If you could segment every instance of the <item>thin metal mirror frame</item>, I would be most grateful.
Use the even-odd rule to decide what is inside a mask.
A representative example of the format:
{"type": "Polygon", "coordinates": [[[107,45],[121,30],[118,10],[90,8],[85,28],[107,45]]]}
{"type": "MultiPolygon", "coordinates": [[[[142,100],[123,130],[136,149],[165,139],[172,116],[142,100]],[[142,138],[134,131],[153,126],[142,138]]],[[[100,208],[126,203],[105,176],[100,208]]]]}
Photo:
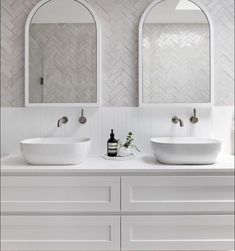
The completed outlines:
{"type": "Polygon", "coordinates": [[[54,0],[42,0],[34,6],[34,7],[29,14],[25,25],[25,106],[28,107],[99,107],[101,104],[101,26],[98,18],[96,14],[86,1],[82,0],[73,0],[83,5],[91,14],[93,18],[96,25],[97,41],[97,67],[96,65],[97,73],[97,101],[93,103],[30,103],[29,100],[29,30],[32,18],[39,8],[45,4],[54,0]]]}
{"type": "Polygon", "coordinates": [[[139,91],[138,92],[138,96],[139,106],[142,107],[210,107],[214,105],[214,30],[213,21],[211,16],[208,12],[205,6],[202,5],[199,1],[200,0],[187,0],[190,1],[199,7],[205,15],[208,21],[209,26],[210,42],[210,102],[206,103],[144,103],[143,100],[143,35],[143,28],[144,22],[146,17],[153,7],[161,2],[166,1],[164,0],[155,0],[146,8],[141,17],[139,24],[139,29],[138,48],[139,46],[138,55],[138,87],[139,91]]]}

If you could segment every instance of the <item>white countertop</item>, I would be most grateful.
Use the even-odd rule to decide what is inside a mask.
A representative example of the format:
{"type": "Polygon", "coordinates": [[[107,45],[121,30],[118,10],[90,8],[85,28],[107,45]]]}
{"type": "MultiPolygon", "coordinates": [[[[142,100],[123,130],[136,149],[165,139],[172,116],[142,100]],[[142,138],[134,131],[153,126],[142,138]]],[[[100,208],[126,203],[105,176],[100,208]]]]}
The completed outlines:
{"type": "Polygon", "coordinates": [[[48,165],[28,165],[20,155],[9,155],[1,159],[1,175],[11,175],[18,174],[16,175],[31,174],[65,174],[69,175],[73,174],[80,175],[89,175],[93,174],[100,175],[146,175],[166,173],[168,174],[175,173],[191,173],[227,174],[233,174],[234,170],[234,156],[228,155],[220,156],[216,164],[210,165],[167,165],[156,162],[153,156],[149,155],[138,155],[134,159],[123,161],[118,161],[106,160],[101,156],[89,156],[83,163],[76,165],[62,165],[58,166],[48,165]]]}

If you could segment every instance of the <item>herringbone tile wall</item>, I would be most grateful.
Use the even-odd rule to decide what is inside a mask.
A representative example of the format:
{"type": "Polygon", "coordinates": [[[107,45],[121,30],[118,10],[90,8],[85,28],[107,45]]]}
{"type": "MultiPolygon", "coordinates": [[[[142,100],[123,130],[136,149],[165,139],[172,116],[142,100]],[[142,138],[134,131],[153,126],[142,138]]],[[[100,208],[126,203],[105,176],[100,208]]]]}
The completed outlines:
{"type": "Polygon", "coordinates": [[[95,103],[97,100],[96,93],[96,64],[97,60],[96,55],[96,25],[91,23],[81,24],[76,23],[60,24],[41,24],[35,23],[30,26],[30,40],[29,59],[30,63],[29,78],[29,98],[31,103],[36,103],[40,102],[49,103],[74,103],[78,102],[83,103],[95,103]],[[40,86],[40,78],[44,76],[44,84],[40,86]]]}
{"type": "MultiPolygon", "coordinates": [[[[102,55],[103,59],[102,66],[102,100],[104,106],[137,106],[138,90],[138,25],[141,15],[145,8],[154,0],[87,0],[99,17],[102,27],[102,55]]],[[[1,37],[2,41],[1,46],[1,59],[2,65],[1,70],[2,94],[1,105],[7,107],[17,107],[24,106],[24,27],[26,19],[30,11],[39,0],[1,0],[1,37]]],[[[234,0],[196,0],[205,6],[211,15],[214,21],[215,31],[215,101],[216,105],[233,105],[234,77],[234,68],[233,47],[234,37],[233,33],[234,25],[234,0]]]]}
{"type": "Polygon", "coordinates": [[[143,31],[143,103],[166,103],[170,102],[175,103],[206,103],[210,102],[210,85],[209,62],[209,31],[208,24],[153,24],[145,23],[143,31]]]}

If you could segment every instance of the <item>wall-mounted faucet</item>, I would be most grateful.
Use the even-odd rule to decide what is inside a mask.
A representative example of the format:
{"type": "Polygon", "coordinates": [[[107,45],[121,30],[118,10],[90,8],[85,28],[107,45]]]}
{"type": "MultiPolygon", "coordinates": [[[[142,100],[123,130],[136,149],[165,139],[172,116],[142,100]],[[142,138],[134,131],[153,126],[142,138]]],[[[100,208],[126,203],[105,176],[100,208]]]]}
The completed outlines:
{"type": "Polygon", "coordinates": [[[87,120],[85,116],[84,115],[84,109],[81,109],[81,116],[79,118],[79,123],[84,124],[88,121],[87,120]]]}
{"type": "Polygon", "coordinates": [[[172,123],[177,124],[179,121],[180,127],[182,127],[184,126],[183,120],[179,118],[176,116],[175,115],[172,119],[172,123]]]}
{"type": "Polygon", "coordinates": [[[196,110],[194,107],[193,111],[193,115],[190,119],[190,121],[193,125],[194,124],[198,123],[198,119],[199,120],[197,116],[196,115],[196,110]]]}
{"type": "Polygon", "coordinates": [[[62,118],[57,121],[57,127],[61,127],[63,125],[61,124],[66,124],[68,122],[68,118],[65,116],[62,117],[62,118]]]}

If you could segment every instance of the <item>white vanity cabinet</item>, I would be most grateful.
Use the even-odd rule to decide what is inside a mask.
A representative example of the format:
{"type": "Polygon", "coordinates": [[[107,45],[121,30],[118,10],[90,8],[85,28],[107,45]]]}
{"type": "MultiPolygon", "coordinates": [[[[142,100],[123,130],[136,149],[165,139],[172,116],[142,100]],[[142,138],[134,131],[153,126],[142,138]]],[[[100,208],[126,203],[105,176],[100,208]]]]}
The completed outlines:
{"type": "Polygon", "coordinates": [[[2,216],[2,250],[32,250],[58,250],[62,251],[77,250],[120,250],[120,216],[91,216],[85,215],[81,216],[73,215],[40,215],[6,215],[2,216]]]}
{"type": "Polygon", "coordinates": [[[2,179],[2,211],[14,213],[21,212],[46,212],[69,212],[73,213],[80,212],[116,212],[120,211],[120,177],[89,177],[67,176],[31,176],[4,176],[2,179]]]}
{"type": "Polygon", "coordinates": [[[146,216],[140,215],[136,216],[123,216],[121,223],[122,249],[125,250],[233,250],[234,248],[233,234],[234,228],[233,223],[234,221],[233,216],[229,215],[159,215],[155,216],[151,215],[146,216]]]}
{"type": "Polygon", "coordinates": [[[59,250],[63,251],[76,250],[120,250],[120,215],[117,214],[120,212],[120,176],[115,176],[99,177],[95,176],[89,177],[85,176],[67,175],[60,176],[56,175],[31,175],[8,175],[2,177],[2,246],[3,250],[59,250]],[[112,212],[116,212],[116,215],[108,215],[112,212]]]}
{"type": "Polygon", "coordinates": [[[42,251],[103,250],[201,250],[234,250],[234,193],[233,158],[229,162],[206,166],[182,166],[152,165],[147,163],[140,157],[131,161],[114,163],[97,157],[90,158],[83,165],[71,166],[30,166],[24,163],[20,157],[8,157],[2,160],[2,194],[2,241],[1,246],[3,251],[31,251],[38,250],[42,251]]]}
{"type": "Polygon", "coordinates": [[[136,176],[126,177],[122,177],[122,182],[121,184],[122,192],[121,196],[122,200],[122,210],[126,211],[165,212],[189,212],[196,213],[207,212],[211,213],[222,212],[231,213],[233,212],[234,194],[233,188],[234,182],[234,176],[194,176],[190,175],[184,176],[179,176],[173,175],[175,176],[134,177],[136,176]]]}
{"type": "Polygon", "coordinates": [[[121,185],[122,211],[131,213],[121,217],[122,250],[234,250],[234,218],[233,214],[234,210],[234,176],[193,175],[176,175],[168,176],[162,175],[160,176],[127,176],[121,178],[121,185]]]}

